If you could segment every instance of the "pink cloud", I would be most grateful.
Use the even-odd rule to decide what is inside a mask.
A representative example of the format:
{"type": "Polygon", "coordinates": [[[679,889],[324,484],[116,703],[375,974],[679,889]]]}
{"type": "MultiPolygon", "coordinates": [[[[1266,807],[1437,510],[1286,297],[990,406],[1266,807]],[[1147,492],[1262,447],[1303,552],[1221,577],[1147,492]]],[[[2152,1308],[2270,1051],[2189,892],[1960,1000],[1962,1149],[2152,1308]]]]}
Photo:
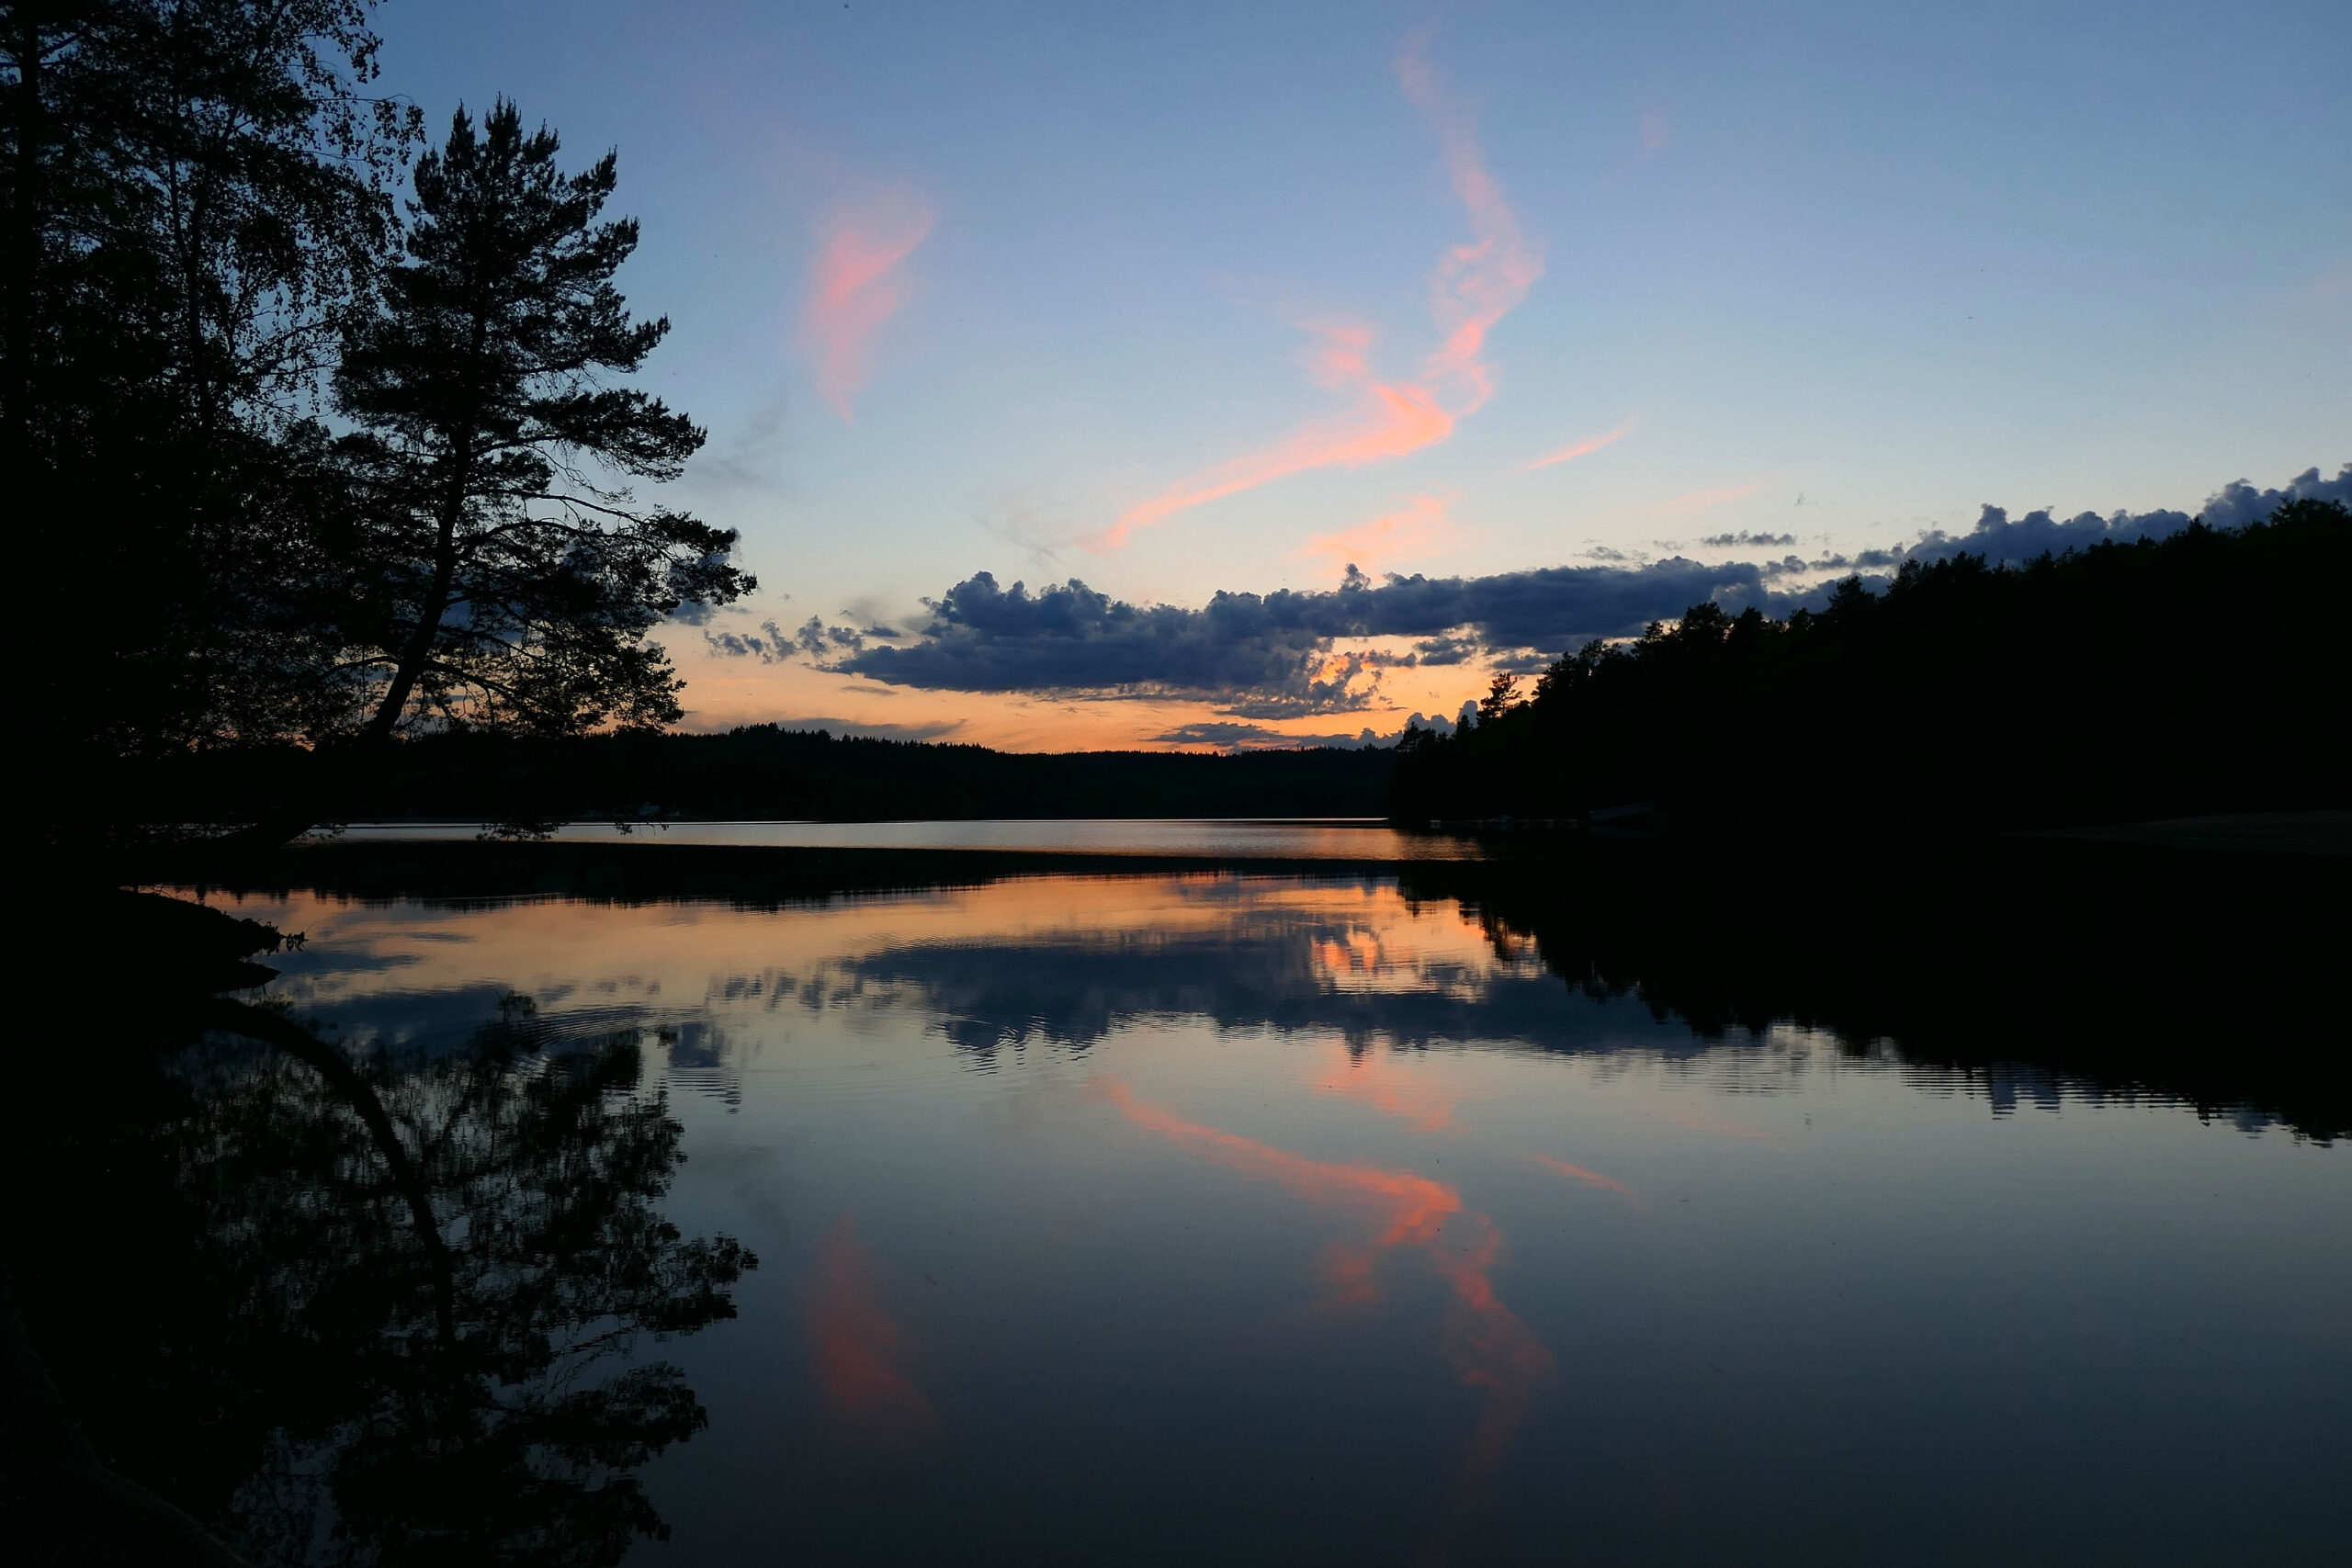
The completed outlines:
{"type": "Polygon", "coordinates": [[[1182,512],[1306,470],[1352,468],[1408,454],[1449,438],[1457,421],[1481,409],[1494,392],[1495,372],[1482,356],[1487,336],[1496,322],[1519,304],[1544,268],[1541,247],[1527,239],[1484,163],[1468,118],[1443,96],[1418,36],[1408,40],[1396,66],[1405,95],[1438,130],[1453,190],[1469,215],[1472,238],[1444,254],[1430,278],[1430,315],[1442,337],[1411,380],[1383,381],[1373,371],[1371,331],[1359,326],[1317,329],[1320,342],[1307,360],[1317,385],[1356,393],[1356,408],[1346,417],[1307,427],[1271,447],[1193,476],[1123,513],[1111,526],[1079,541],[1098,555],[1121,548],[1139,531],[1182,512]]]}
{"type": "Polygon", "coordinates": [[[1770,481],[1766,479],[1743,483],[1694,491],[1662,502],[1651,509],[1655,515],[1676,515],[1706,509],[1753,495],[1765,488],[1770,481]]]}
{"type": "Polygon", "coordinates": [[[1335,570],[1351,564],[1369,570],[1390,561],[1420,558],[1441,553],[1459,540],[1460,531],[1448,515],[1449,502],[1438,496],[1415,497],[1403,511],[1384,514],[1351,529],[1311,538],[1297,553],[1300,557],[1328,559],[1335,570]]]}
{"type": "Polygon", "coordinates": [[[929,204],[910,190],[895,186],[860,199],[836,204],[818,224],[819,243],[801,317],[802,338],[813,363],[818,393],[846,423],[853,420],[851,401],[871,380],[872,344],[880,329],[907,303],[910,289],[900,265],[930,234],[935,217],[929,204]]]}
{"type": "Polygon", "coordinates": [[[1573,444],[1533,459],[1522,467],[1521,472],[1532,471],[1575,459],[1609,446],[1632,431],[1637,422],[1630,419],[1613,429],[1602,434],[1573,444]]]}

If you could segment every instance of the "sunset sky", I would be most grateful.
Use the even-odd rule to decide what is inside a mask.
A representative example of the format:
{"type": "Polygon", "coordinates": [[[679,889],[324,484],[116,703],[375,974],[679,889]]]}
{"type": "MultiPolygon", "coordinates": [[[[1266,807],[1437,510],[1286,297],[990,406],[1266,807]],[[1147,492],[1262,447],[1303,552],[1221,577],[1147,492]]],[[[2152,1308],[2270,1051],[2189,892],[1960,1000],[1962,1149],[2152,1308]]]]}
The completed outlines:
{"type": "Polygon", "coordinates": [[[709,428],[709,445],[669,498],[741,533],[758,598],[662,636],[686,676],[690,728],[773,720],[1043,750],[1394,734],[1409,712],[1453,712],[1487,676],[1710,597],[1778,606],[1939,532],[1967,536],[1989,502],[2008,515],[2194,512],[2232,481],[2345,494],[2352,441],[2352,6],[2311,4],[1855,6],[944,5],[395,0],[382,10],[386,85],[415,98],[433,127],[503,92],[560,131],[574,166],[618,147],[621,210],[645,223],[625,285],[638,308],[674,322],[643,381],[709,428]]]}

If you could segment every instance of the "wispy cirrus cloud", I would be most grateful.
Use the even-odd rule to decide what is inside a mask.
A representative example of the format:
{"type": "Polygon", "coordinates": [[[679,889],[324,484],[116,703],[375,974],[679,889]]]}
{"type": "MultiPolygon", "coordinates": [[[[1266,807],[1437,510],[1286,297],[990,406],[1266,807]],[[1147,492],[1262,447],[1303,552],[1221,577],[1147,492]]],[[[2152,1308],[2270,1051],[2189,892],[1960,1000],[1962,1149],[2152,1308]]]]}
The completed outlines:
{"type": "Polygon", "coordinates": [[[1334,568],[1357,567],[1369,571],[1394,561],[1425,558],[1442,552],[1459,541],[1462,530],[1449,516],[1450,502],[1441,496],[1414,497],[1402,510],[1383,514],[1348,530],[1312,537],[1296,554],[1301,558],[1327,559],[1334,568]]]}
{"type": "Polygon", "coordinates": [[[1534,458],[1522,466],[1521,472],[1531,472],[1584,457],[1611,446],[1633,431],[1638,422],[1634,419],[1628,419],[1611,430],[1574,443],[1534,458]]]}
{"type": "Polygon", "coordinates": [[[929,202],[908,186],[894,186],[834,204],[818,223],[819,242],[799,321],[804,348],[811,359],[818,394],[845,423],[853,421],[852,401],[871,382],[873,344],[882,327],[906,305],[911,288],[901,265],[930,234],[936,218],[929,202]]]}
{"type": "Polygon", "coordinates": [[[1652,515],[1664,516],[1679,515],[1704,510],[1753,495],[1765,489],[1771,481],[1766,478],[1736,484],[1712,488],[1686,493],[1657,503],[1651,510],[1652,515]]]}
{"type": "Polygon", "coordinates": [[[1112,525],[1079,541],[1092,553],[1106,554],[1126,546],[1136,533],[1187,510],[1301,472],[1331,468],[1351,468],[1405,455],[1448,439],[1459,420],[1481,409],[1495,390],[1495,371],[1483,354],[1490,329],[1522,300],[1544,269],[1543,248],[1526,236],[1484,161],[1468,115],[1445,95],[1427,57],[1425,33],[1408,38],[1396,66],[1404,93],[1438,132],[1453,191],[1468,213],[1472,237],[1444,253],[1430,279],[1430,311],[1442,338],[1411,379],[1382,380],[1373,364],[1374,333],[1361,324],[1314,327],[1321,341],[1310,355],[1310,369],[1319,385],[1355,392],[1355,407],[1346,417],[1310,425],[1272,446],[1193,475],[1122,513],[1112,525]]]}

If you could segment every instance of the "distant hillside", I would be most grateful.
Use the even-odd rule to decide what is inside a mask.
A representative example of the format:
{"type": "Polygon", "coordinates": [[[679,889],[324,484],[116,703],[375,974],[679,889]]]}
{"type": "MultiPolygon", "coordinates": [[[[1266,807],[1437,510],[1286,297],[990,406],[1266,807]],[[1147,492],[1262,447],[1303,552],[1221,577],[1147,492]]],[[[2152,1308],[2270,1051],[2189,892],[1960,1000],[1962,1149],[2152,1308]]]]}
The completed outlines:
{"type": "MultiPolygon", "coordinates": [[[[401,741],[386,765],[373,769],[343,807],[351,820],[413,817],[470,819],[561,819],[588,815],[638,816],[649,805],[662,815],[704,819],[828,819],[1379,816],[1384,810],[1395,753],[1382,749],[1273,750],[1228,755],[1158,752],[1007,753],[976,746],[840,737],[762,725],[715,735],[603,736],[564,740],[501,739],[459,734],[401,741]]],[[[177,819],[243,820],[260,813],[300,771],[284,753],[223,753],[147,776],[141,792],[177,819]]]]}

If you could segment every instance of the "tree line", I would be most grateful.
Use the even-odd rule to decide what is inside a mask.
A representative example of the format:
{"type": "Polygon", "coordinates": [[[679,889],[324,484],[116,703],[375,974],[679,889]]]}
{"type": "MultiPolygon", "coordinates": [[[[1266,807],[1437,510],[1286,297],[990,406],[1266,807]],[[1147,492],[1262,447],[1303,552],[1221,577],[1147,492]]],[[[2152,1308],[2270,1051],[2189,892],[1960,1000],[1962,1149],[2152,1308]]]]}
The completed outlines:
{"type": "MultiPolygon", "coordinates": [[[[1300,749],[1224,755],[1174,752],[1009,753],[978,746],[787,730],[767,723],[709,735],[632,733],[539,737],[460,731],[404,739],[380,751],[366,775],[346,786],[339,806],[352,821],[409,817],[499,823],[520,829],[579,818],[846,820],[1099,818],[1381,816],[1395,755],[1389,749],[1300,749]]],[[[141,765],[124,797],[138,816],[175,811],[189,821],[236,822],[266,818],[285,809],[290,759],[259,749],[187,753],[141,765]]]]}
{"type": "Polygon", "coordinates": [[[126,761],[258,746],[300,762],[279,813],[247,836],[281,839],[325,815],[400,734],[424,728],[547,736],[659,727],[677,718],[679,681],[652,632],[682,605],[727,604],[755,585],[732,561],[736,535],[637,496],[633,485],[673,479],[705,438],[689,418],[627,383],[668,329],[633,315],[614,280],[639,240],[635,221],[604,216],[617,182],[613,153],[567,173],[558,135],[502,99],[478,117],[459,106],[433,146],[419,108],[383,92],[367,0],[14,0],[0,6],[0,443],[31,637],[27,710],[37,811],[62,836],[117,822],[126,761]]]}
{"type": "Polygon", "coordinates": [[[1904,566],[1881,592],[1852,577],[1836,586],[1824,608],[1781,618],[1703,603],[1628,643],[1594,642],[1553,662],[1525,694],[1512,675],[1498,675],[1476,716],[1451,737],[1410,729],[1400,744],[1389,809],[1398,819],[1572,818],[1606,807],[1651,806],[1690,820],[1728,824],[1971,829],[2059,825],[2228,810],[2342,806],[2351,790],[2340,735],[2352,668],[2342,629],[2341,586],[2352,573],[2352,513],[2338,502],[2301,500],[2241,530],[2191,526],[2164,540],[2108,543],[2007,569],[1969,555],[1904,566]]]}

